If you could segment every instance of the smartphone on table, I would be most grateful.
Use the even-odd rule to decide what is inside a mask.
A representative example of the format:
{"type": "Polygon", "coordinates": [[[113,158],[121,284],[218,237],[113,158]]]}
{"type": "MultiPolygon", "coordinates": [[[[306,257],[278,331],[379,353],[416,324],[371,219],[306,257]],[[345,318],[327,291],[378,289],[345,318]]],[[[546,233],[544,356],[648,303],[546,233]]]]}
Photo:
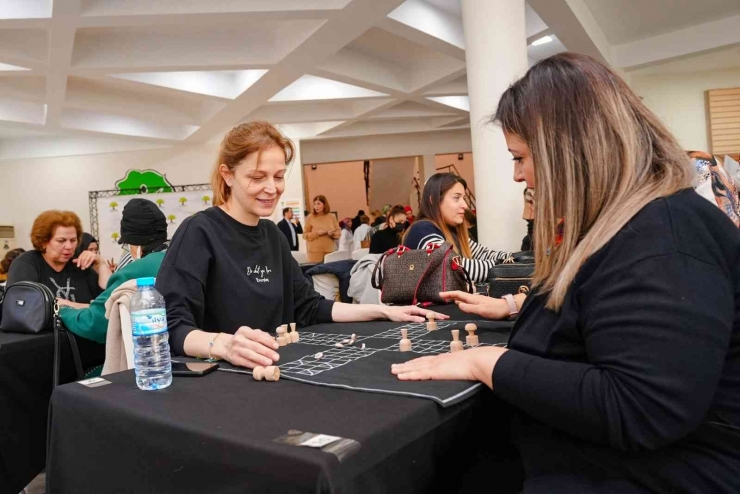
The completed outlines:
{"type": "Polygon", "coordinates": [[[219,365],[218,363],[204,362],[172,362],[172,374],[175,376],[198,377],[204,376],[218,369],[219,365]]]}

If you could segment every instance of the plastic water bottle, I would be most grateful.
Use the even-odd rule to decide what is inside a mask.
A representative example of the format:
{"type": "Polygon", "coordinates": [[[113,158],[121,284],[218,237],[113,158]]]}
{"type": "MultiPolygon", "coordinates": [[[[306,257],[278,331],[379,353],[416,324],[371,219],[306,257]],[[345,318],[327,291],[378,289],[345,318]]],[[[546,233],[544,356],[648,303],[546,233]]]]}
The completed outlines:
{"type": "Polygon", "coordinates": [[[167,388],[172,383],[172,375],[165,302],[163,296],[154,288],[155,278],[137,278],[137,291],[132,300],[130,306],[134,347],[134,362],[137,387],[143,390],[153,390],[167,388]]]}

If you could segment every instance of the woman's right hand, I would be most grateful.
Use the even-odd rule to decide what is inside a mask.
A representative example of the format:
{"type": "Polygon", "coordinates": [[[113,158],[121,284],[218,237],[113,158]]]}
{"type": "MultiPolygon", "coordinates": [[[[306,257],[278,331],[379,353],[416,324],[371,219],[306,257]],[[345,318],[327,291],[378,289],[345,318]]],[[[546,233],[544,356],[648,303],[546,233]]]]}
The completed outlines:
{"type": "Polygon", "coordinates": [[[275,351],[280,347],[274,338],[267,333],[260,330],[252,329],[246,326],[241,326],[234,335],[223,334],[228,338],[221,337],[216,340],[212,354],[229,362],[234,365],[251,369],[257,366],[270,366],[279,360],[279,354],[275,351]]]}
{"type": "Polygon", "coordinates": [[[509,310],[508,303],[504,300],[500,298],[492,298],[484,295],[472,294],[461,291],[452,291],[450,292],[441,292],[440,297],[447,301],[454,301],[463,312],[479,315],[487,319],[498,320],[509,318],[509,310]]]}

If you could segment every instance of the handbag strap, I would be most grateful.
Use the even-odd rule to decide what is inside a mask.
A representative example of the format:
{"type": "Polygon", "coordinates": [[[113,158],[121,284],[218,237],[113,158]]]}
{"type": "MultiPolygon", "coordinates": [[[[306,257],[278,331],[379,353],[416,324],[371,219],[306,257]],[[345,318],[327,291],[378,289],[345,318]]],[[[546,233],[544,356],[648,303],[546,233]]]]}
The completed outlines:
{"type": "Polygon", "coordinates": [[[406,252],[412,250],[407,247],[402,245],[391,249],[384,253],[375,264],[371,280],[371,284],[374,289],[382,289],[384,281],[383,270],[383,264],[387,257],[393,254],[400,256],[406,252]]]}
{"type": "MultiPolygon", "coordinates": [[[[426,277],[437,269],[444,261],[449,252],[454,248],[450,245],[449,245],[441,256],[437,256],[435,260],[428,265],[426,270],[421,276],[414,290],[412,305],[417,305],[417,294],[422,284],[426,277]]],[[[425,250],[429,256],[433,255],[435,250],[441,249],[443,244],[430,244],[425,250]]]]}
{"type": "Polygon", "coordinates": [[[84,371],[78,346],[74,335],[64,327],[61,319],[58,314],[58,306],[55,302],[53,321],[55,340],[54,360],[53,387],[59,386],[61,377],[62,354],[61,350],[62,342],[61,334],[66,334],[71,350],[75,367],[76,375],[76,380],[81,380],[84,376],[84,371]]]}

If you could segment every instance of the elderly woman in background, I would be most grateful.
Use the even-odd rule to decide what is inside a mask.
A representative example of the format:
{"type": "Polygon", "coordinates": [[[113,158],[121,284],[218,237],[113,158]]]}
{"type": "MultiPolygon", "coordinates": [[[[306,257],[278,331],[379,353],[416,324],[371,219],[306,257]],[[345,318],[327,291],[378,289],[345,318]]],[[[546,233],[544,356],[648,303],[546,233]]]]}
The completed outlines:
{"type": "Polygon", "coordinates": [[[58,299],[65,300],[77,306],[87,304],[102,292],[111,274],[109,266],[99,255],[89,251],[82,251],[78,258],[73,259],[77,247],[83,232],[79,217],[74,212],[66,211],[50,210],[42,213],[36,218],[32,226],[31,239],[34,249],[19,256],[10,267],[8,275],[8,285],[21,281],[37,282],[46,285],[58,299]]]}

